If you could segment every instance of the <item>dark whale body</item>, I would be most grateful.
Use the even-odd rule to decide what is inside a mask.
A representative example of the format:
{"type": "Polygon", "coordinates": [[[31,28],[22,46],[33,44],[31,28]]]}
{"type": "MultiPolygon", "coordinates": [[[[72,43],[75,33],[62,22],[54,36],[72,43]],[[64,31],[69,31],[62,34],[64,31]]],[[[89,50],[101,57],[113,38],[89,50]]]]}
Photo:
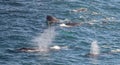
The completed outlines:
{"type": "Polygon", "coordinates": [[[81,24],[82,23],[78,23],[68,22],[70,23],[65,23],[66,25],[71,26],[77,26],[81,24]]]}
{"type": "Polygon", "coordinates": [[[22,52],[38,52],[40,50],[33,48],[23,48],[25,47],[17,49],[17,51],[22,52]]]}
{"type": "Polygon", "coordinates": [[[58,23],[59,21],[60,20],[55,17],[48,15],[46,17],[47,24],[50,25],[54,23],[58,23]]]}
{"type": "Polygon", "coordinates": [[[35,48],[28,48],[24,47],[22,48],[16,49],[16,51],[21,52],[43,52],[55,50],[62,50],[60,49],[65,48],[67,47],[62,47],[55,45],[56,46],[52,46],[47,49],[43,49],[35,48]]]}
{"type": "MultiPolygon", "coordinates": [[[[47,15],[46,18],[47,24],[49,25],[58,23],[57,24],[63,24],[63,22],[61,23],[60,20],[55,17],[51,16],[52,15],[47,15]]],[[[77,23],[68,21],[64,23],[64,25],[69,27],[76,26],[80,25],[82,23],[77,23]]]]}

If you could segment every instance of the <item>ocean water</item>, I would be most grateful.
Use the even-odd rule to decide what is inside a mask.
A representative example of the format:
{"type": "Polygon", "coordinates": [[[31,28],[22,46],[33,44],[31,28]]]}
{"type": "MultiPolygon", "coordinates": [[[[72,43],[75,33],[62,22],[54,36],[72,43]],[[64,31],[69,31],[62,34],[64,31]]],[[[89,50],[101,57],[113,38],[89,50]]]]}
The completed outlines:
{"type": "Polygon", "coordinates": [[[120,6],[120,0],[0,0],[0,65],[119,65],[120,63],[120,52],[111,53],[112,50],[120,49],[120,6]],[[78,26],[68,28],[64,27],[61,27],[57,25],[53,28],[49,28],[46,24],[46,17],[47,15],[51,15],[56,17],[62,20],[71,20],[72,22],[87,23],[92,23],[90,24],[85,24],[78,26]],[[45,52],[36,52],[32,53],[26,52],[17,52],[14,50],[24,47],[30,48],[39,47],[43,49],[45,49],[49,47],[49,46],[53,46],[56,45],[62,47],[67,47],[67,49],[58,50],[45,52]],[[90,51],[91,45],[91,43],[95,41],[96,41],[99,46],[100,54],[98,57],[91,57],[87,55],[90,51]],[[84,8],[87,10],[85,11],[80,11],[78,12],[72,11],[80,8],[84,8]]]}

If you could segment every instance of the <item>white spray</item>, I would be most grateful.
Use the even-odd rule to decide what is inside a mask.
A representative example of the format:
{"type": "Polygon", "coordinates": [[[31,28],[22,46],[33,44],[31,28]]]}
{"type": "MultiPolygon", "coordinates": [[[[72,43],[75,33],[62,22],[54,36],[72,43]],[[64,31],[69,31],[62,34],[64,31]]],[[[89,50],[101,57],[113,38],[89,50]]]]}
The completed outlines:
{"type": "Polygon", "coordinates": [[[100,49],[97,41],[96,40],[92,42],[91,45],[90,54],[94,56],[101,54],[100,53],[100,49]]]}
{"type": "Polygon", "coordinates": [[[44,30],[44,32],[39,35],[38,34],[38,38],[37,36],[33,41],[36,45],[37,42],[38,48],[41,52],[42,51],[48,51],[49,50],[49,46],[50,46],[56,34],[55,32],[55,28],[53,27],[49,27],[48,29],[44,30]]]}

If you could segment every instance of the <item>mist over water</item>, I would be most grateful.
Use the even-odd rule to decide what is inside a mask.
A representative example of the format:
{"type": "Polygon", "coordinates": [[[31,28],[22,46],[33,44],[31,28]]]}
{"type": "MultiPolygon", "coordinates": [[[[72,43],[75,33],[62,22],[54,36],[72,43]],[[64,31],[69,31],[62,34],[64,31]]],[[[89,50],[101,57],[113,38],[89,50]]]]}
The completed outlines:
{"type": "Polygon", "coordinates": [[[38,36],[33,39],[34,44],[37,45],[39,50],[42,51],[48,51],[49,49],[50,44],[51,45],[53,40],[54,40],[56,34],[55,29],[54,27],[50,27],[47,29],[45,29],[43,33],[39,33],[38,36]]]}

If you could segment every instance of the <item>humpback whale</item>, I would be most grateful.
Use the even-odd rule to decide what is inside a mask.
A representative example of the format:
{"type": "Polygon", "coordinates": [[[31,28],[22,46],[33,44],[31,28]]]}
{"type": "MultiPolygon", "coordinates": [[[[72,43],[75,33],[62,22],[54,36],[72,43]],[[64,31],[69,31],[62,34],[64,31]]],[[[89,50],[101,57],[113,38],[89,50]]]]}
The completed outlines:
{"type": "Polygon", "coordinates": [[[59,18],[58,20],[57,18],[50,15],[47,15],[46,20],[47,20],[47,24],[50,25],[56,23],[61,25],[59,26],[68,27],[77,26],[81,24],[81,23],[72,22],[70,21],[65,22],[61,22],[59,18]]]}
{"type": "MultiPolygon", "coordinates": [[[[38,48],[28,48],[25,47],[17,49],[17,51],[22,52],[44,52],[46,50],[42,50],[38,48]]],[[[52,46],[47,49],[49,50],[56,50],[67,49],[67,47],[62,47],[55,45],[56,46],[52,46]]]]}
{"type": "Polygon", "coordinates": [[[38,52],[40,50],[38,49],[32,48],[28,48],[25,47],[17,49],[17,51],[24,52],[38,52]]]}
{"type": "Polygon", "coordinates": [[[50,15],[47,15],[46,18],[47,24],[50,25],[54,23],[58,23],[59,22],[59,18],[58,20],[57,18],[50,15]]]}

